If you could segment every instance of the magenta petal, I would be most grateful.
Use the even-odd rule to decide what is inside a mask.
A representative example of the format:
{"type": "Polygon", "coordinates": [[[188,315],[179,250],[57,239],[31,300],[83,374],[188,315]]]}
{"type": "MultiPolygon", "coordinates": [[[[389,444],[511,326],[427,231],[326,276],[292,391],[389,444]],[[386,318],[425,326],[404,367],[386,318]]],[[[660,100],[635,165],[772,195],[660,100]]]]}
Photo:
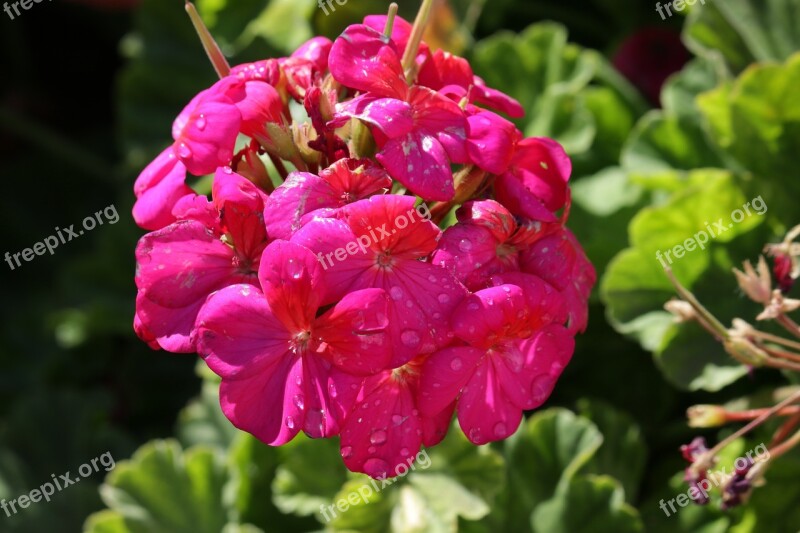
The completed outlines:
{"type": "Polygon", "coordinates": [[[292,172],[283,184],[278,187],[270,196],[266,203],[264,218],[269,236],[274,239],[289,239],[302,225],[301,221],[304,215],[318,209],[329,207],[335,204],[334,192],[325,180],[313,174],[304,172],[292,172]]]}
{"type": "Polygon", "coordinates": [[[546,138],[527,138],[517,143],[517,151],[512,163],[511,172],[519,178],[527,189],[537,197],[551,212],[562,208],[566,204],[567,185],[572,169],[571,161],[561,145],[552,139],[546,138]]]}
{"type": "Polygon", "coordinates": [[[400,474],[403,463],[408,466],[420,449],[422,438],[421,421],[417,412],[414,400],[408,386],[381,375],[366,382],[379,381],[379,385],[369,390],[369,384],[364,387],[368,392],[359,402],[347,417],[341,431],[341,454],[346,466],[352,471],[364,473],[373,478],[393,477],[400,474]]]}
{"type": "Polygon", "coordinates": [[[260,373],[267,367],[275,364],[279,358],[286,357],[290,347],[291,336],[271,312],[263,295],[257,287],[239,284],[227,287],[213,294],[207,301],[197,318],[197,335],[198,353],[203,356],[209,368],[224,379],[240,379],[260,373]]]}
{"type": "MultiPolygon", "coordinates": [[[[395,16],[392,28],[391,38],[400,54],[404,53],[413,28],[412,24],[401,17],[395,16]]],[[[368,15],[363,19],[363,24],[371,28],[382,34],[386,25],[387,15],[368,15]]]]}
{"type": "Polygon", "coordinates": [[[513,285],[502,285],[481,290],[468,296],[455,310],[452,314],[451,321],[454,333],[472,346],[487,349],[494,345],[498,340],[516,334],[525,328],[525,322],[528,318],[529,310],[523,291],[520,287],[513,285]]]}
{"type": "Polygon", "coordinates": [[[496,199],[515,215],[525,217],[535,221],[548,222],[554,222],[559,219],[543,204],[542,200],[526,187],[522,181],[508,172],[496,177],[494,185],[496,199]]]}
{"type": "Polygon", "coordinates": [[[291,57],[300,57],[312,61],[317,69],[321,72],[327,71],[328,63],[328,59],[333,43],[329,38],[321,36],[317,36],[312,38],[304,43],[293,52],[291,57]]]}
{"type": "Polygon", "coordinates": [[[478,367],[475,373],[463,390],[457,408],[459,424],[467,437],[473,444],[480,445],[505,439],[514,433],[520,424],[522,416],[522,410],[514,405],[508,398],[504,391],[502,381],[495,367],[496,362],[491,357],[487,357],[484,364],[478,367]]]}
{"type": "Polygon", "coordinates": [[[198,222],[190,221],[180,221],[159,231],[145,235],[139,242],[136,252],[137,262],[136,284],[139,289],[143,291],[149,299],[162,306],[177,309],[185,306],[201,298],[204,299],[211,292],[237,281],[236,272],[232,264],[232,251],[198,222]]]}
{"type": "Polygon", "coordinates": [[[329,56],[329,67],[334,79],[347,87],[385,97],[404,99],[408,89],[398,54],[393,44],[384,39],[381,33],[364,25],[350,25],[334,43],[329,56]]]}
{"type": "Polygon", "coordinates": [[[356,242],[356,236],[344,221],[335,219],[317,219],[306,224],[293,236],[291,242],[304,246],[313,252],[324,270],[322,274],[326,288],[322,298],[323,304],[329,304],[339,300],[350,291],[354,290],[360,278],[373,264],[373,259],[360,252],[357,247],[355,255],[348,255],[346,251],[347,244],[356,242]],[[339,257],[345,260],[336,259],[336,250],[341,250],[339,257]]]}
{"type": "Polygon", "coordinates": [[[220,389],[220,402],[223,412],[233,425],[252,434],[260,440],[274,446],[283,445],[292,439],[302,428],[303,412],[294,400],[296,383],[302,383],[303,371],[302,358],[296,355],[288,354],[277,359],[274,365],[264,368],[253,376],[238,380],[223,380],[220,389]]]}
{"type": "Polygon", "coordinates": [[[311,252],[305,247],[286,241],[273,241],[263,252],[258,275],[262,288],[273,313],[291,332],[298,333],[309,330],[319,308],[325,288],[321,273],[322,268],[311,252]]]}
{"type": "Polygon", "coordinates": [[[441,266],[450,272],[469,288],[476,290],[485,287],[490,276],[502,272],[507,268],[513,266],[512,262],[501,262],[497,257],[497,248],[500,243],[496,241],[490,231],[484,228],[465,224],[457,224],[445,230],[432,257],[432,263],[441,266]]]}
{"type": "Polygon", "coordinates": [[[152,338],[159,347],[172,353],[191,353],[196,351],[195,326],[196,318],[205,301],[204,297],[188,302],[183,307],[173,308],[161,306],[146,297],[141,290],[137,295],[136,304],[136,315],[139,321],[139,331],[152,338]]]}
{"type": "Polygon", "coordinates": [[[187,122],[176,138],[174,146],[175,153],[190,173],[200,176],[212,173],[219,167],[229,165],[242,120],[240,110],[232,103],[210,101],[200,103],[187,118],[187,122]]]}
{"type": "Polygon", "coordinates": [[[438,138],[415,131],[400,139],[393,139],[388,141],[376,157],[392,176],[414,193],[427,201],[449,201],[454,197],[455,192],[449,160],[438,138]]]}
{"type": "Polygon", "coordinates": [[[409,101],[413,108],[415,125],[419,130],[431,135],[435,135],[444,147],[450,159],[456,163],[466,163],[468,159],[465,144],[467,136],[467,123],[464,113],[456,103],[430,89],[423,87],[413,87],[409,101]]]}
{"type": "Polygon", "coordinates": [[[396,138],[404,136],[410,132],[414,126],[411,106],[404,101],[392,98],[379,98],[369,95],[362,95],[337,106],[337,114],[357,118],[380,129],[388,138],[396,138]]]}
{"type": "Polygon", "coordinates": [[[142,171],[135,183],[134,190],[137,200],[133,208],[133,216],[138,226],[148,230],[158,230],[177,220],[172,213],[173,208],[181,198],[188,196],[195,196],[194,191],[185,184],[186,174],[186,167],[177,159],[171,147],[164,151],[142,171]]]}
{"type": "Polygon", "coordinates": [[[315,322],[314,334],[326,344],[325,353],[337,367],[352,374],[365,376],[375,374],[385,369],[392,357],[391,344],[387,332],[388,320],[387,297],[382,289],[366,289],[347,294],[342,300],[315,322]]]}
{"type": "Polygon", "coordinates": [[[244,85],[245,97],[234,103],[241,114],[241,132],[252,137],[263,132],[265,123],[280,123],[282,120],[283,102],[279,94],[274,87],[262,81],[247,81],[244,85]]]}
{"type": "Polygon", "coordinates": [[[473,96],[475,101],[500,111],[512,118],[522,118],[525,114],[524,108],[518,101],[510,96],[505,94],[498,90],[490,88],[485,86],[485,82],[476,75],[474,79],[473,96]]]}
{"type": "Polygon", "coordinates": [[[473,374],[481,358],[485,355],[484,351],[470,347],[456,347],[444,349],[429,356],[425,361],[421,372],[418,393],[418,405],[423,416],[434,416],[444,410],[457,399],[462,389],[473,374]]]}
{"type": "MultiPolygon", "coordinates": [[[[529,389],[523,403],[518,403],[519,407],[526,410],[541,406],[550,395],[558,379],[573,355],[575,344],[572,334],[562,326],[551,325],[534,334],[534,336],[518,343],[519,350],[525,355],[525,362],[522,367],[520,383],[529,389]]],[[[503,383],[512,383],[507,380],[503,383]]]]}
{"type": "Polygon", "coordinates": [[[469,138],[466,144],[470,159],[481,168],[493,174],[501,174],[505,172],[511,163],[516,144],[521,139],[521,134],[512,123],[491,112],[483,111],[468,118],[469,126],[469,138]]]}

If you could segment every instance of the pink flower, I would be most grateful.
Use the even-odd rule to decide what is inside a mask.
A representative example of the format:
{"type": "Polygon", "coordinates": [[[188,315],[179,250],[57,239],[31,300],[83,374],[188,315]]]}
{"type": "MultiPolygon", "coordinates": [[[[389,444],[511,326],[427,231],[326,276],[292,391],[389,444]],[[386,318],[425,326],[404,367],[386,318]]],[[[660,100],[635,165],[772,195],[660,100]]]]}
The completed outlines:
{"type": "Polygon", "coordinates": [[[199,176],[214,172],[218,167],[230,165],[237,136],[241,133],[252,136],[261,132],[265,122],[281,122],[283,103],[277,91],[270,84],[260,81],[243,79],[237,75],[226,77],[196,96],[177,117],[173,124],[174,151],[190,173],[199,176]]]}
{"type": "Polygon", "coordinates": [[[187,198],[178,205],[182,219],[160,230],[146,235],[140,240],[136,251],[137,263],[136,284],[139,291],[137,297],[137,315],[144,341],[155,340],[163,349],[178,353],[195,352],[194,326],[197,314],[211,292],[232,284],[257,282],[255,275],[267,238],[262,218],[263,196],[250,182],[226,169],[216,173],[214,187],[214,204],[209,203],[204,197],[187,198]]]}
{"type": "Polygon", "coordinates": [[[338,219],[317,219],[309,222],[294,235],[291,241],[304,245],[315,253],[323,267],[328,290],[323,301],[330,302],[335,301],[348,292],[369,288],[382,288],[390,295],[389,314],[389,328],[394,346],[393,367],[401,366],[419,354],[432,352],[450,342],[452,337],[449,326],[449,315],[466,294],[465,288],[448,271],[423,260],[434,250],[441,231],[424,216],[424,211],[414,208],[414,199],[408,196],[384,195],[359,201],[342,208],[338,219]]]}
{"type": "Polygon", "coordinates": [[[365,379],[360,387],[353,407],[347,416],[341,430],[341,454],[345,464],[351,471],[364,473],[374,478],[393,477],[403,473],[400,466],[410,464],[422,445],[433,446],[441,441],[447,433],[452,416],[454,404],[431,416],[421,414],[417,404],[422,359],[411,362],[398,369],[386,371],[365,379]]]}
{"type": "Polygon", "coordinates": [[[316,216],[331,217],[335,215],[338,209],[348,204],[375,194],[383,193],[391,187],[391,179],[381,167],[366,159],[343,159],[321,172],[319,176],[304,172],[294,172],[289,175],[286,181],[273,192],[266,204],[264,216],[268,232],[272,238],[287,239],[304,224],[316,216]]]}
{"type": "Polygon", "coordinates": [[[423,415],[431,416],[444,410],[457,398],[457,413],[460,426],[472,443],[481,444],[506,438],[515,432],[522,418],[522,411],[540,406],[549,396],[558,378],[571,357],[574,349],[574,340],[563,326],[547,321],[557,317],[558,309],[540,305],[540,301],[557,302],[551,298],[552,290],[546,283],[532,276],[516,275],[509,283],[482,290],[466,298],[453,313],[452,323],[455,334],[466,345],[447,348],[429,357],[423,366],[418,402],[423,415]]]}
{"type": "Polygon", "coordinates": [[[495,193],[497,201],[507,207],[513,214],[545,222],[552,222],[558,219],[553,213],[566,205],[568,190],[567,184],[572,170],[571,162],[564,150],[556,141],[546,138],[527,138],[517,143],[515,152],[508,171],[498,177],[495,182],[495,193]]]}
{"type": "Polygon", "coordinates": [[[474,164],[492,174],[500,175],[507,171],[511,164],[517,147],[517,143],[522,139],[522,135],[512,123],[489,111],[480,111],[468,117],[469,133],[466,145],[467,151],[470,159],[474,164]]]}
{"type": "Polygon", "coordinates": [[[345,412],[352,404],[362,376],[382,371],[391,357],[391,349],[385,333],[387,322],[386,296],[382,290],[372,289],[352,292],[318,318],[324,287],[320,266],[311,253],[302,247],[285,241],[276,241],[265,249],[258,277],[264,293],[249,285],[233,285],[216,292],[203,308],[198,319],[199,350],[212,370],[222,377],[220,396],[223,411],[235,426],[249,432],[268,444],[279,445],[290,441],[301,429],[314,438],[329,437],[337,434],[345,412]]]}
{"type": "Polygon", "coordinates": [[[450,162],[464,163],[468,160],[465,147],[467,125],[463,112],[454,102],[425,87],[407,85],[396,49],[391,43],[386,43],[379,32],[362,25],[352,25],[334,42],[329,61],[331,72],[335,79],[346,86],[367,93],[336,107],[338,114],[337,124],[345,122],[347,118],[355,117],[377,128],[376,139],[380,148],[377,158],[392,176],[413,192],[428,200],[450,200],[454,195],[453,180],[450,168],[450,162]]]}
{"type": "Polygon", "coordinates": [[[556,233],[541,239],[520,254],[521,271],[539,276],[558,289],[562,294],[569,316],[569,332],[573,334],[584,331],[588,322],[588,300],[596,280],[596,271],[572,233],[565,227],[556,233]]]}
{"type": "Polygon", "coordinates": [[[519,271],[519,252],[526,249],[535,241],[556,230],[560,226],[533,222],[518,225],[513,215],[504,207],[493,200],[482,200],[465,203],[456,213],[458,222],[445,231],[432,258],[432,262],[443,267],[452,273],[471,290],[485,288],[493,275],[505,272],[519,271]]]}
{"type": "Polygon", "coordinates": [[[142,171],[135,183],[134,190],[137,200],[133,208],[133,216],[137,225],[148,230],[158,230],[174,222],[176,218],[172,213],[172,209],[181,198],[195,195],[194,191],[185,184],[186,174],[186,167],[178,160],[171,147],[164,151],[142,171]]]}
{"type": "Polygon", "coordinates": [[[425,86],[448,95],[457,101],[467,97],[470,103],[475,102],[489,106],[502,112],[513,118],[521,118],[524,114],[524,110],[519,102],[513,98],[499,91],[486,87],[485,82],[479,77],[474,75],[472,69],[466,60],[442,50],[437,50],[434,54],[429,53],[419,73],[418,83],[425,86]]]}

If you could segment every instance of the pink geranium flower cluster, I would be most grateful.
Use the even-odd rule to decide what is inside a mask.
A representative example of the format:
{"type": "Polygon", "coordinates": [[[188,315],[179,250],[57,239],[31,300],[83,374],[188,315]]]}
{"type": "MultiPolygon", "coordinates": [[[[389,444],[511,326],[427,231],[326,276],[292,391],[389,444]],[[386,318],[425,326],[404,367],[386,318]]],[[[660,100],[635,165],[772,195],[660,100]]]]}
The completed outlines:
{"type": "Polygon", "coordinates": [[[173,122],[173,143],[144,170],[136,182],[135,221],[148,231],[137,247],[135,332],[153,347],[179,353],[199,353],[221,380],[221,409],[235,426],[274,446],[284,444],[301,431],[313,438],[341,437],[341,456],[349,469],[376,477],[393,476],[396,467],[446,436],[454,411],[467,437],[478,445],[507,438],[519,427],[523,412],[543,404],[573,354],[575,334],[586,328],[588,299],[596,274],[573,235],[563,226],[568,216],[570,160],[556,141],[524,137],[512,123],[487,107],[513,118],[524,114],[517,101],[485,85],[466,60],[413,41],[412,25],[397,17],[389,31],[386,16],[371,16],[347,29],[335,42],[318,36],[287,57],[237,66],[215,84],[195,97],[173,122]],[[187,177],[214,174],[210,199],[187,186],[187,177]]]}

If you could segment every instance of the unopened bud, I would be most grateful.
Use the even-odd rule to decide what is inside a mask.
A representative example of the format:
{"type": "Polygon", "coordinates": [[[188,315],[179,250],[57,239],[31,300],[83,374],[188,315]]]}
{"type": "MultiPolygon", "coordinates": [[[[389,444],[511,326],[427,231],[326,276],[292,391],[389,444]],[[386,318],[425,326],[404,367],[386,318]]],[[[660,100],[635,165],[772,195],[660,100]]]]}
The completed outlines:
{"type": "Polygon", "coordinates": [[[688,426],[696,428],[703,428],[718,427],[724,425],[727,421],[727,412],[723,407],[716,405],[694,405],[687,409],[688,426]]]}
{"type": "Polygon", "coordinates": [[[772,291],[770,271],[763,256],[760,256],[756,272],[749,260],[743,264],[744,272],[734,268],[733,270],[740,288],[755,302],[767,305],[770,300],[772,291]]]}
{"type": "Polygon", "coordinates": [[[768,355],[761,349],[756,346],[748,339],[735,334],[732,330],[729,338],[723,341],[723,345],[726,351],[735,359],[741,363],[755,367],[763,366],[764,362],[768,359],[768,355]]]}
{"type": "Polygon", "coordinates": [[[673,315],[674,321],[678,323],[689,322],[696,320],[697,315],[693,307],[686,301],[678,299],[672,299],[664,304],[664,309],[673,315]]]}

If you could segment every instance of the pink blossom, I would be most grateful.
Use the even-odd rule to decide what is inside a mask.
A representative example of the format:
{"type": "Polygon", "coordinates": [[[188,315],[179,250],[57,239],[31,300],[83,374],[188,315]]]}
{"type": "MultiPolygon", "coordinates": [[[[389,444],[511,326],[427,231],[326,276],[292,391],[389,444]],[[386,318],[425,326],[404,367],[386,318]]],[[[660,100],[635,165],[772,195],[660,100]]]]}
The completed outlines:
{"type": "Polygon", "coordinates": [[[324,267],[327,290],[324,301],[335,301],[348,292],[373,287],[382,288],[390,295],[389,314],[389,329],[394,347],[393,367],[401,366],[419,354],[432,352],[450,342],[449,315],[466,294],[465,287],[446,270],[424,261],[435,248],[441,232],[434,224],[422,217],[414,207],[414,199],[408,196],[384,195],[359,201],[342,208],[338,219],[316,219],[303,226],[291,240],[312,249],[324,267]],[[336,249],[346,250],[349,246],[355,253],[342,260],[337,260],[336,249]]]}
{"type": "Polygon", "coordinates": [[[305,223],[316,216],[329,217],[334,216],[339,208],[353,202],[385,191],[391,187],[391,179],[382,168],[369,160],[343,159],[321,172],[319,176],[304,172],[294,172],[289,175],[286,181],[273,192],[266,204],[264,216],[269,234],[274,238],[287,239],[305,223]]]}
{"type": "Polygon", "coordinates": [[[172,213],[173,207],[182,197],[196,195],[185,183],[186,175],[186,169],[176,156],[171,147],[164,151],[142,171],[135,183],[134,190],[137,200],[133,208],[133,216],[136,223],[141,227],[148,230],[158,230],[174,222],[176,218],[172,213]]]}
{"type": "Polygon", "coordinates": [[[184,218],[162,229],[146,235],[140,240],[136,251],[137,263],[136,284],[139,291],[137,297],[137,314],[141,332],[149,332],[143,339],[156,341],[164,349],[180,353],[195,351],[194,326],[196,316],[210,293],[229,285],[240,283],[256,283],[256,272],[267,237],[262,218],[263,202],[262,195],[250,182],[228,170],[217,172],[215,179],[215,196],[213,205],[203,197],[188,199],[179,205],[193,218],[184,218]]]}
{"type": "Polygon", "coordinates": [[[453,313],[453,331],[466,345],[447,348],[429,357],[423,367],[418,401],[422,413],[429,416],[444,410],[452,401],[457,400],[457,414],[461,428],[472,443],[481,444],[506,438],[515,432],[522,418],[522,411],[540,406],[549,396],[559,376],[572,356],[574,340],[564,327],[554,323],[546,324],[541,311],[531,307],[529,303],[547,292],[546,284],[537,278],[528,275],[527,279],[518,278],[524,285],[504,284],[477,292],[465,299],[453,313]]]}
{"type": "Polygon", "coordinates": [[[213,294],[198,317],[199,350],[212,370],[223,378],[220,390],[222,410],[233,424],[273,446],[290,441],[301,429],[314,438],[329,437],[337,434],[345,412],[352,404],[356,389],[361,379],[355,376],[372,374],[383,370],[391,357],[390,345],[385,334],[387,325],[386,294],[380,289],[370,289],[352,292],[318,318],[324,284],[319,264],[310,252],[302,247],[285,241],[276,241],[265,249],[258,277],[264,293],[249,285],[232,285],[213,294]]]}

